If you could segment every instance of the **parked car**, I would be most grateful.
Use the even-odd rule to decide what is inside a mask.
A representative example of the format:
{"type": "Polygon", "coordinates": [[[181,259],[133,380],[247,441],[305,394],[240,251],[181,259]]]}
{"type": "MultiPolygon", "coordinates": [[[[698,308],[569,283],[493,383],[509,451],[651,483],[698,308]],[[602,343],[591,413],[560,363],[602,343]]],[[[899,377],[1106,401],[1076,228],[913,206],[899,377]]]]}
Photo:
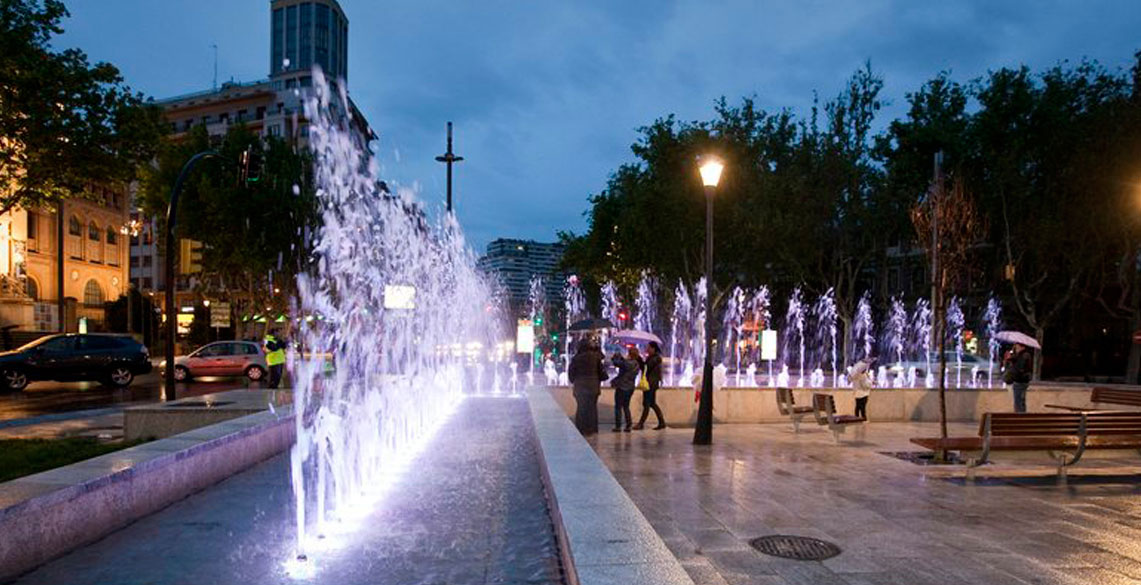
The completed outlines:
{"type": "MultiPolygon", "coordinates": [[[[979,385],[985,383],[990,372],[991,362],[983,357],[964,352],[961,356],[961,365],[958,357],[954,351],[947,351],[946,356],[946,371],[947,379],[953,383],[961,378],[964,384],[969,383],[972,373],[975,377],[974,384],[979,385]]],[[[932,352],[929,356],[929,361],[909,361],[888,363],[887,367],[893,376],[900,371],[906,371],[911,368],[915,368],[917,378],[925,378],[929,364],[933,372],[938,370],[938,352],[932,352]]],[[[999,364],[994,364],[993,371],[996,380],[1001,380],[1001,368],[999,364]]]]}
{"type": "MultiPolygon", "coordinates": [[[[195,377],[209,376],[222,377],[244,376],[253,381],[258,381],[264,378],[268,370],[263,349],[258,343],[246,341],[219,341],[205,345],[186,356],[175,357],[174,376],[177,381],[187,381],[195,377]]],[[[165,372],[166,363],[164,360],[159,367],[165,372]]]]}
{"type": "Polygon", "coordinates": [[[0,381],[7,390],[21,391],[32,381],[44,380],[61,381],[97,381],[107,385],[119,387],[130,386],[135,376],[149,372],[152,368],[147,348],[131,337],[125,335],[105,334],[57,334],[41,338],[14,350],[0,353],[0,381]]]}

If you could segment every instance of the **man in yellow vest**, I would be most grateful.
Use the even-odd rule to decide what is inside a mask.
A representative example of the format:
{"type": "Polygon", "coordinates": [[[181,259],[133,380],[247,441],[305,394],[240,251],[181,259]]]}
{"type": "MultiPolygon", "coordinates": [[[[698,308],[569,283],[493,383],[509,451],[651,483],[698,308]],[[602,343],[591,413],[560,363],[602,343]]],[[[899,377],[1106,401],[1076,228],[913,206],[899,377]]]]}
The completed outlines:
{"type": "Polygon", "coordinates": [[[286,360],[285,353],[286,342],[278,340],[274,333],[267,333],[264,342],[264,347],[266,354],[266,363],[269,369],[269,374],[268,387],[271,389],[277,389],[281,380],[284,366],[286,360]]]}

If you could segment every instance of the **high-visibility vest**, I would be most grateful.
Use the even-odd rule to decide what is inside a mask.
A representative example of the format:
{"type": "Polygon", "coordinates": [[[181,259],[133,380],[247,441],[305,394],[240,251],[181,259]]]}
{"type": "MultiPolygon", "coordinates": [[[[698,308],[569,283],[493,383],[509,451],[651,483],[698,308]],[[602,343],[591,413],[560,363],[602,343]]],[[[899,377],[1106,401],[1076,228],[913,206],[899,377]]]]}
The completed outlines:
{"type": "Polygon", "coordinates": [[[284,348],[277,343],[275,336],[271,335],[267,335],[265,338],[265,343],[267,351],[266,356],[266,364],[269,366],[279,365],[284,364],[286,360],[284,348]],[[277,348],[271,350],[271,346],[277,348]]]}

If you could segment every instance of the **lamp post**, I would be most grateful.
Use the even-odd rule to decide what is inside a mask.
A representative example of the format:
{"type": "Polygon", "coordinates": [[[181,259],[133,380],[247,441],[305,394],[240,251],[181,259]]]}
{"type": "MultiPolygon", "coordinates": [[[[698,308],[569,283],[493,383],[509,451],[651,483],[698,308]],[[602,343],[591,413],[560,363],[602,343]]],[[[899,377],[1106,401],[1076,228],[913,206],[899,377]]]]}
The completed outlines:
{"type": "Polygon", "coordinates": [[[713,200],[724,166],[718,158],[710,156],[700,158],[700,172],[706,198],[706,259],[705,272],[706,288],[704,334],[705,332],[705,358],[699,407],[693,442],[696,446],[712,444],[713,405],[713,366],[712,359],[713,309],[713,200]]]}

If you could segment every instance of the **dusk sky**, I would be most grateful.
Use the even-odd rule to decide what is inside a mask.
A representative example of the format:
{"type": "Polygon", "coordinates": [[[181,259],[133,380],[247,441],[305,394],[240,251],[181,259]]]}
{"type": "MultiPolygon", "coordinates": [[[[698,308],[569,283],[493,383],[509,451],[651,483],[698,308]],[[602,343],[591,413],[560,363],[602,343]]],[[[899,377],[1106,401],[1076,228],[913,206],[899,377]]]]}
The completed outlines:
{"type": "MultiPolygon", "coordinates": [[[[904,111],[904,95],[941,70],[950,70],[956,80],[967,81],[996,68],[1024,63],[1038,70],[1066,59],[1093,58],[1112,68],[1128,68],[1141,44],[1141,3],[1136,0],[995,0],[920,2],[903,0],[821,1],[630,1],[597,0],[566,2],[391,2],[340,0],[350,22],[348,87],[380,138],[378,150],[388,182],[415,188],[430,207],[443,204],[445,170],[433,158],[443,152],[446,121],[456,122],[456,152],[467,159],[456,169],[456,201],[460,219],[477,251],[497,236],[553,241],[557,230],[584,230],[588,195],[602,189],[610,172],[633,158],[629,149],[638,128],[672,112],[682,120],[708,119],[714,100],[723,95],[734,101],[753,94],[764,109],[793,108],[803,115],[816,90],[824,100],[838,94],[846,77],[867,59],[885,79],[884,96],[890,103],[879,125],[904,111]]],[[[218,80],[250,81],[268,77],[269,0],[70,0],[66,33],[56,45],[81,47],[91,58],[117,64],[131,87],[158,98],[210,88],[213,75],[213,43],[218,45],[218,80]]]]}

